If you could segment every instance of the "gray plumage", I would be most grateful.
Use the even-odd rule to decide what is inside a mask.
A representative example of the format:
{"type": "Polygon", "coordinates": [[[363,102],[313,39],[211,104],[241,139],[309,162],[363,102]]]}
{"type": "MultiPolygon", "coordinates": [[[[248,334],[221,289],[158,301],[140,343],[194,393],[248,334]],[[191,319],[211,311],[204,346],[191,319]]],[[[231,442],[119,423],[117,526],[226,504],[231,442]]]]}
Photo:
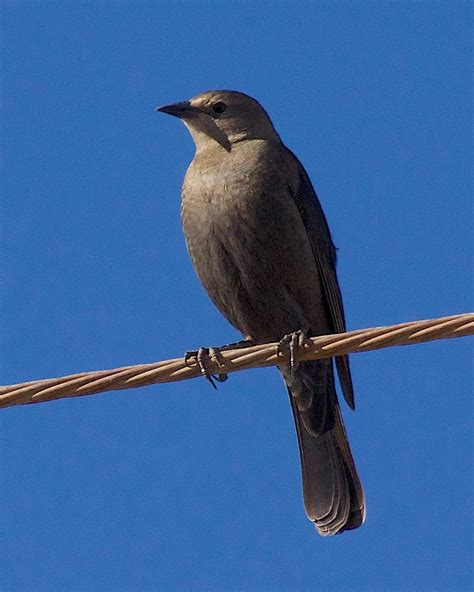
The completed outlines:
{"type": "MultiPolygon", "coordinates": [[[[264,109],[252,97],[233,91],[209,91],[182,103],[161,107],[160,111],[180,117],[188,128],[196,144],[196,154],[186,174],[182,194],[182,222],[191,259],[199,277],[212,301],[227,319],[245,338],[260,342],[279,340],[285,335],[300,330],[309,336],[345,331],[345,323],[342,300],[336,275],[336,253],[323,211],[303,166],[281,141],[264,109]]],[[[302,467],[305,510],[321,535],[329,535],[360,526],[365,518],[364,496],[348,443],[336,395],[333,363],[331,359],[299,363],[292,372],[288,365],[279,368],[288,389],[298,437],[302,467]]],[[[347,355],[335,360],[344,396],[350,407],[354,407],[353,390],[347,355]]]]}

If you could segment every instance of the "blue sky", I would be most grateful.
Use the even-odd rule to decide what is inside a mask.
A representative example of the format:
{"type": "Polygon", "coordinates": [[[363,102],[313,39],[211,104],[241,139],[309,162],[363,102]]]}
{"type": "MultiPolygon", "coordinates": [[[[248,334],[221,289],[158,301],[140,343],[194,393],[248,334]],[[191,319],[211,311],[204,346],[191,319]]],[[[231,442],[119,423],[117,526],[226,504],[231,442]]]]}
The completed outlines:
{"type": "MultiPolygon", "coordinates": [[[[184,99],[210,88],[235,88],[257,97],[268,110],[283,140],[304,162],[324,206],[339,252],[339,274],[351,329],[454,314],[471,310],[472,186],[472,105],[470,4],[466,2],[232,3],[190,1],[133,3],[3,2],[2,87],[2,263],[2,380],[3,384],[170,358],[199,345],[227,343],[238,337],[207,300],[188,259],[179,221],[179,187],[193,152],[192,140],[180,122],[153,112],[156,105],[184,99]]],[[[464,591],[470,588],[472,573],[472,384],[469,340],[457,339],[352,356],[358,411],[345,413],[353,451],[366,490],[368,517],[362,529],[329,539],[320,538],[304,516],[296,439],[285,389],[274,368],[236,374],[215,393],[203,379],[1,411],[1,591],[300,590],[464,591]]]]}

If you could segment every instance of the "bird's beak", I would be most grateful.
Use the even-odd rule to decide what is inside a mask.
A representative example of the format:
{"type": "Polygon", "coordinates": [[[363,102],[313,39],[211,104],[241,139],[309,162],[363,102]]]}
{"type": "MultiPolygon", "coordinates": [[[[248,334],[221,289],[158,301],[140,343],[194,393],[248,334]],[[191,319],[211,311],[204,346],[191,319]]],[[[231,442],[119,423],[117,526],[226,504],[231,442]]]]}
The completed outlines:
{"type": "Polygon", "coordinates": [[[189,101],[185,101],[183,102],[161,106],[156,108],[156,111],[171,115],[180,118],[188,117],[194,115],[197,109],[191,105],[189,101]]]}
{"type": "Polygon", "coordinates": [[[156,111],[171,115],[180,118],[189,130],[194,139],[196,145],[201,134],[213,139],[224,148],[227,152],[231,152],[231,144],[225,132],[218,127],[213,117],[188,101],[158,107],[156,111]]]}

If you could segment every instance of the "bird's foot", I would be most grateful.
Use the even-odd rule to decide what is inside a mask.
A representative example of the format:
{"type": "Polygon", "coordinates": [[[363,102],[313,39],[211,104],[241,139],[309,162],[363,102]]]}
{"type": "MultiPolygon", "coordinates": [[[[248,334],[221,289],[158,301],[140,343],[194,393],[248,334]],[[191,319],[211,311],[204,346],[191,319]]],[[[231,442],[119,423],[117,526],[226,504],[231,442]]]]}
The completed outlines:
{"type": "Polygon", "coordinates": [[[288,354],[290,359],[290,369],[293,374],[299,365],[295,358],[295,354],[299,348],[303,348],[311,343],[311,341],[302,330],[298,330],[291,333],[284,335],[282,339],[279,342],[277,348],[277,353],[288,354]]]}
{"type": "Polygon", "coordinates": [[[210,382],[214,389],[217,389],[216,382],[222,383],[228,379],[228,375],[224,373],[213,374],[209,369],[209,361],[222,368],[222,359],[221,352],[228,350],[249,347],[256,343],[251,340],[244,340],[238,342],[232,343],[219,347],[210,347],[208,348],[202,347],[197,350],[187,351],[184,356],[184,361],[187,366],[190,366],[189,361],[194,358],[198,366],[202,375],[210,382]]]}
{"type": "Polygon", "coordinates": [[[219,367],[223,366],[221,362],[222,358],[220,354],[220,348],[213,347],[209,348],[201,347],[200,349],[185,352],[184,359],[185,365],[190,366],[189,361],[194,358],[199,368],[201,373],[210,383],[214,389],[217,389],[216,382],[225,382],[229,376],[225,373],[213,374],[209,369],[209,362],[215,363],[219,367]]]}

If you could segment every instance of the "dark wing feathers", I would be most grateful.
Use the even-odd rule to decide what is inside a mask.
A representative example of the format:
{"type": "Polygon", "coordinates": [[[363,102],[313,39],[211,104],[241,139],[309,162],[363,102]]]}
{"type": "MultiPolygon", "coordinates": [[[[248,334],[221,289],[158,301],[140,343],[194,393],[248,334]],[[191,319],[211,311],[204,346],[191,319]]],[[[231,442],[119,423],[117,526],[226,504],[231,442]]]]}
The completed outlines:
{"type": "MultiPolygon", "coordinates": [[[[332,241],[327,221],[314,189],[306,172],[296,156],[289,151],[298,163],[299,173],[299,186],[296,193],[292,193],[310,240],[319,271],[326,299],[329,316],[335,333],[345,332],[346,328],[342,298],[336,274],[336,249],[332,241]]],[[[341,386],[345,400],[353,410],[355,406],[353,386],[350,371],[348,355],[336,357],[336,365],[341,386]]]]}

